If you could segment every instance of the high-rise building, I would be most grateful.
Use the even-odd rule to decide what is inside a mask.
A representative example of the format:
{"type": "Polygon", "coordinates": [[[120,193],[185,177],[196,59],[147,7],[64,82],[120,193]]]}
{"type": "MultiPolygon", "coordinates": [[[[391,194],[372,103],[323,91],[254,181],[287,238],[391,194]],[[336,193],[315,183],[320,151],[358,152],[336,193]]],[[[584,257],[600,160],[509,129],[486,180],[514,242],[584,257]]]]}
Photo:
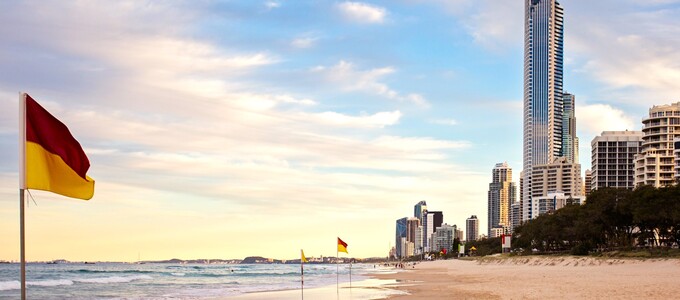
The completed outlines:
{"type": "Polygon", "coordinates": [[[407,231],[407,219],[406,217],[396,220],[396,231],[395,240],[396,252],[399,257],[403,257],[402,254],[405,249],[402,249],[402,244],[406,241],[407,231]],[[402,238],[404,239],[402,242],[402,238]]]}
{"type": "Polygon", "coordinates": [[[416,238],[414,242],[414,254],[417,255],[424,253],[423,234],[423,226],[418,226],[416,232],[416,238]]]}
{"type": "Polygon", "coordinates": [[[423,219],[423,212],[427,210],[427,206],[426,201],[419,201],[414,207],[414,217],[418,218],[421,222],[422,225],[423,219]]]}
{"type": "Polygon", "coordinates": [[[456,237],[457,226],[451,226],[447,224],[444,224],[438,227],[433,235],[433,246],[432,251],[442,251],[444,248],[449,253],[452,249],[453,242],[456,237]]]}
{"type": "MultiPolygon", "coordinates": [[[[634,189],[635,185],[635,156],[639,153],[642,142],[643,133],[640,131],[604,131],[600,135],[595,137],[591,142],[592,160],[591,165],[592,167],[590,188],[595,189],[607,187],[634,189]]],[[[588,180],[586,180],[586,185],[589,185],[588,180]]],[[[588,189],[586,189],[586,195],[588,195],[588,189]]],[[[587,178],[588,172],[585,173],[587,178]]]]}
{"type": "Polygon", "coordinates": [[[512,202],[510,212],[511,210],[511,224],[510,231],[511,233],[520,225],[522,221],[521,214],[521,208],[520,203],[521,202],[517,201],[513,203],[512,202]]]}
{"type": "Polygon", "coordinates": [[[562,151],[561,156],[566,157],[571,162],[579,163],[579,158],[578,149],[579,143],[578,138],[576,135],[575,101],[575,95],[567,93],[563,93],[563,108],[562,131],[562,151]]]}
{"type": "Polygon", "coordinates": [[[407,219],[407,228],[406,238],[408,242],[410,242],[415,243],[416,239],[417,229],[420,225],[420,221],[419,219],[414,217],[411,217],[407,219]]]}
{"type": "Polygon", "coordinates": [[[524,73],[524,97],[523,160],[523,166],[524,176],[523,181],[522,210],[523,220],[529,219],[527,200],[531,197],[533,166],[546,164],[563,155],[564,151],[562,146],[564,130],[563,125],[564,120],[563,77],[564,19],[562,6],[555,0],[525,0],[524,73]]]}
{"type": "Polygon", "coordinates": [[[479,221],[476,215],[472,215],[471,217],[466,219],[466,241],[476,241],[479,235],[479,221]]]}
{"type": "Polygon", "coordinates": [[[443,222],[443,213],[440,211],[425,211],[423,215],[424,219],[423,242],[425,251],[430,252],[433,246],[432,235],[436,232],[436,228],[441,226],[443,222]]]}
{"type": "Polygon", "coordinates": [[[676,137],[675,139],[674,137],[674,149],[675,175],[675,179],[676,183],[680,181],[680,137],[676,137]]]}
{"type": "Polygon", "coordinates": [[[586,197],[589,196],[592,190],[592,183],[593,179],[592,172],[591,170],[587,170],[585,171],[584,186],[584,194],[586,197]]]}
{"type": "Polygon", "coordinates": [[[639,154],[635,156],[635,186],[642,185],[651,185],[655,187],[660,187],[673,185],[675,181],[674,139],[680,136],[680,102],[667,105],[654,106],[649,109],[649,117],[642,120],[643,131],[642,143],[639,154]]]}
{"type": "Polygon", "coordinates": [[[531,214],[535,216],[539,216],[539,215],[554,211],[563,207],[570,204],[582,204],[586,201],[584,196],[568,196],[563,193],[550,193],[545,196],[538,197],[532,198],[532,203],[531,214]]]}
{"type": "Polygon", "coordinates": [[[510,204],[515,201],[516,190],[516,186],[514,182],[512,182],[512,170],[507,163],[497,163],[492,171],[492,181],[489,185],[488,198],[488,230],[489,234],[493,228],[500,227],[510,227],[509,214],[510,204]]]}
{"type": "Polygon", "coordinates": [[[536,199],[547,196],[552,193],[563,193],[568,197],[572,196],[574,197],[582,195],[582,186],[581,169],[580,164],[568,162],[567,157],[562,157],[555,159],[552,163],[533,166],[532,173],[532,178],[533,182],[531,186],[530,199],[526,202],[529,209],[525,211],[529,220],[539,216],[532,212],[532,208],[536,205],[536,199]]]}

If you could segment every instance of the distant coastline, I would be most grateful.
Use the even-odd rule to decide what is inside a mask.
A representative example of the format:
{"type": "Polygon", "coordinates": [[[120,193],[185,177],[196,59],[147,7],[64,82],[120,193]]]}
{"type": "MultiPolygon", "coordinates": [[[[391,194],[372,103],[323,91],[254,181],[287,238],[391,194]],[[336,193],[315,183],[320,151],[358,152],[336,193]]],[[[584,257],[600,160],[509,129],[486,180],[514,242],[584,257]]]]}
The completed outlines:
{"type": "MultiPolygon", "coordinates": [[[[300,259],[289,259],[291,260],[267,258],[258,256],[250,256],[243,259],[179,259],[175,258],[166,260],[147,260],[132,262],[108,261],[71,261],[62,259],[43,261],[29,261],[28,264],[81,264],[104,263],[137,263],[160,264],[300,264],[300,259]]],[[[314,258],[308,257],[309,261],[304,264],[330,264],[341,263],[380,263],[385,261],[385,258],[344,258],[328,257],[314,258]]],[[[18,261],[0,261],[0,263],[4,263],[8,264],[19,263],[18,261]]]]}

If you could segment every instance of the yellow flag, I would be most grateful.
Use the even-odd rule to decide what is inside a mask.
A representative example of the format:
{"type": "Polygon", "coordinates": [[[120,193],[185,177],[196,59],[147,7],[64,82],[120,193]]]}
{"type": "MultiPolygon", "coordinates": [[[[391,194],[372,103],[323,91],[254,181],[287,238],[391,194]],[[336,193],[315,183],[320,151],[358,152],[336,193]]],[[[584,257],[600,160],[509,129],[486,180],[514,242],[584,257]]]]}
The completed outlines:
{"type": "Polygon", "coordinates": [[[301,248],[301,262],[308,262],[308,261],[305,256],[304,252],[301,248]]]}

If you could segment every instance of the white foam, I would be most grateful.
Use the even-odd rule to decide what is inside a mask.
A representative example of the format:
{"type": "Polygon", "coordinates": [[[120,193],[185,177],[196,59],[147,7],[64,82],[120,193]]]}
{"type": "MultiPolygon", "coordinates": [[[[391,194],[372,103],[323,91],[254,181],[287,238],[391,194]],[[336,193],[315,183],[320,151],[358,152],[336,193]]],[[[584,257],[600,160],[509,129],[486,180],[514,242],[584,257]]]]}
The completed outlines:
{"type": "Polygon", "coordinates": [[[18,281],[1,281],[0,284],[0,291],[9,290],[20,289],[20,282],[18,281]]]}
{"type": "Polygon", "coordinates": [[[97,278],[86,278],[72,279],[76,282],[87,283],[125,283],[130,282],[135,280],[152,279],[152,277],[147,275],[137,275],[135,276],[124,276],[126,277],[120,276],[107,277],[97,278]]]}
{"type": "MultiPolygon", "coordinates": [[[[26,284],[28,286],[39,286],[48,287],[68,285],[73,285],[74,283],[73,281],[64,279],[58,279],[54,280],[34,281],[27,281],[26,284]]],[[[19,281],[4,281],[0,283],[0,291],[7,290],[16,290],[21,288],[19,281]]]]}
{"type": "Polygon", "coordinates": [[[46,286],[48,287],[66,285],[73,285],[74,283],[73,281],[64,279],[59,279],[55,280],[35,281],[28,281],[26,282],[27,286],[46,286]]]}
{"type": "Polygon", "coordinates": [[[171,275],[178,276],[184,276],[187,274],[183,273],[179,272],[180,273],[171,273],[171,275]]]}

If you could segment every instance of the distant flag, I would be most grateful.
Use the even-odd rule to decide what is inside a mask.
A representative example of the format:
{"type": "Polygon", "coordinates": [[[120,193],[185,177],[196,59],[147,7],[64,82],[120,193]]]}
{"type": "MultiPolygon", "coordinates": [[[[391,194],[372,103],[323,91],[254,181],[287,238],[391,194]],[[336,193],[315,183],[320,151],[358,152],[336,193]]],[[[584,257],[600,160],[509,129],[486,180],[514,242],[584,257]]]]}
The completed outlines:
{"type": "Polygon", "coordinates": [[[301,248],[301,262],[308,262],[308,261],[305,256],[304,252],[301,248]]]}
{"type": "Polygon", "coordinates": [[[27,94],[24,94],[25,100],[25,160],[24,164],[25,172],[25,185],[20,188],[43,190],[53,192],[64,196],[86,200],[92,199],[94,191],[94,180],[85,174],[90,166],[89,161],[78,141],[73,137],[67,127],[52,115],[27,94]]]}
{"type": "Polygon", "coordinates": [[[343,252],[348,253],[347,248],[348,245],[338,237],[338,242],[337,251],[339,252],[343,252]]]}

